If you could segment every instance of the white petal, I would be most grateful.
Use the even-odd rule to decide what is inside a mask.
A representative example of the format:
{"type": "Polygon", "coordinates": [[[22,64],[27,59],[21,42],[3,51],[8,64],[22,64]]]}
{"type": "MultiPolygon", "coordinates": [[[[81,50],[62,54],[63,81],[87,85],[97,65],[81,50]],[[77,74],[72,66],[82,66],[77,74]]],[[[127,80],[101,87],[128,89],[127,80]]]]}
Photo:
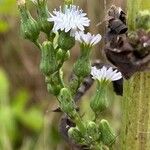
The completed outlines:
{"type": "Polygon", "coordinates": [[[114,81],[118,80],[122,78],[122,76],[120,72],[117,72],[117,70],[114,70],[114,72],[111,66],[108,70],[104,65],[101,69],[97,69],[96,67],[92,67],[91,71],[91,75],[94,76],[91,78],[96,79],[100,80],[98,81],[105,80],[114,81]]]}
{"type": "MultiPolygon", "coordinates": [[[[64,8],[64,10],[63,12],[60,6],[59,11],[54,10],[53,13],[55,15],[50,14],[50,18],[48,18],[48,21],[53,22],[54,22],[54,26],[55,30],[57,29],[58,31],[59,29],[62,30],[62,29],[66,32],[68,32],[73,29],[73,30],[76,29],[76,31],[73,31],[72,35],[78,30],[84,31],[85,29],[85,27],[89,26],[89,24],[90,20],[86,17],[86,13],[83,13],[83,10],[79,10],[79,7],[78,7],[74,5],[67,6],[67,4],[64,8]],[[56,29],[55,25],[57,25],[57,27],[56,29]],[[59,23],[59,27],[58,29],[58,25],[59,23]]],[[[74,35],[75,37],[75,34],[74,35]]]]}

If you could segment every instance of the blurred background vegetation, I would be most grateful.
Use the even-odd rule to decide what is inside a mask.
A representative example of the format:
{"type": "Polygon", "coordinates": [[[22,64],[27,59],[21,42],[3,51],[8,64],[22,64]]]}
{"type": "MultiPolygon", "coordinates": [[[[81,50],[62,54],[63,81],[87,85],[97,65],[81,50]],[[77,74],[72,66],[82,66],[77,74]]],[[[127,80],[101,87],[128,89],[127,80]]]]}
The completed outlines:
{"type": "MultiPolygon", "coordinates": [[[[58,107],[55,98],[46,91],[46,87],[44,83],[44,79],[38,68],[39,62],[39,52],[35,46],[30,42],[23,39],[20,35],[19,25],[20,21],[18,13],[16,4],[16,0],[0,0],[0,150],[65,150],[70,149],[65,142],[61,137],[58,131],[59,120],[62,114],[52,112],[53,108],[58,107]]],[[[76,0],[75,3],[77,4],[87,12],[89,17],[91,20],[91,25],[89,29],[92,33],[99,33],[104,35],[105,29],[105,23],[97,27],[96,24],[105,19],[106,10],[113,4],[125,8],[125,0],[106,0],[107,4],[105,11],[104,0],[76,0]]],[[[108,112],[109,116],[113,121],[115,127],[118,128],[119,124],[120,116],[119,109],[120,100],[116,99],[118,100],[112,102],[116,103],[110,107],[110,112],[108,112]]],[[[71,60],[66,63],[64,68],[65,72],[66,80],[71,72],[72,63],[75,61],[79,54],[78,45],[72,50],[71,56],[71,60]]],[[[104,38],[99,45],[93,50],[93,59],[100,59],[104,61],[106,60],[102,52],[103,42],[104,44],[104,38]]],[[[89,91],[88,93],[81,102],[81,109],[84,114],[86,110],[90,116],[89,106],[86,100],[92,94],[89,91]]],[[[49,10],[51,11],[63,3],[63,0],[49,0],[49,10]]],[[[32,14],[35,16],[36,12],[35,8],[29,1],[29,6],[32,14]]]]}

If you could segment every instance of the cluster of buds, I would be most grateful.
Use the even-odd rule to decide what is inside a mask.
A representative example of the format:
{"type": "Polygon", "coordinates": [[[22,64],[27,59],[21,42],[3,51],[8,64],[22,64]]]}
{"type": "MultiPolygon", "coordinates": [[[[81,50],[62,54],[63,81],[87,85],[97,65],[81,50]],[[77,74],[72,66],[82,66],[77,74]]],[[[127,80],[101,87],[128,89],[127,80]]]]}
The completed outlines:
{"type": "Polygon", "coordinates": [[[121,73],[111,68],[102,67],[100,70],[95,67],[91,67],[91,48],[101,40],[101,34],[94,35],[85,32],[85,28],[90,25],[90,21],[84,12],[76,6],[72,5],[72,1],[66,1],[66,5],[62,8],[60,6],[59,10],[54,9],[53,13],[48,12],[47,1],[45,0],[37,0],[31,1],[36,5],[37,11],[37,18],[33,19],[27,8],[25,0],[18,0],[18,4],[21,17],[21,32],[24,38],[29,40],[36,44],[40,50],[41,55],[40,68],[41,71],[45,77],[45,82],[46,82],[48,91],[57,97],[60,107],[61,111],[64,112],[74,125],[67,130],[67,135],[69,135],[69,138],[77,144],[86,145],[90,149],[95,149],[102,150],[104,145],[109,147],[115,140],[115,135],[107,120],[100,120],[98,124],[96,124],[97,116],[108,107],[109,103],[109,99],[107,93],[108,87],[110,82],[118,80],[122,78],[121,73]],[[97,81],[97,89],[95,94],[90,103],[90,106],[96,116],[95,121],[84,122],[82,118],[78,112],[76,104],[73,99],[85,77],[89,76],[91,74],[92,78],[97,81]],[[74,77],[70,80],[69,84],[64,83],[62,67],[65,61],[70,58],[70,51],[74,46],[77,40],[80,44],[80,55],[79,57],[73,66],[74,77]],[[42,43],[39,42],[40,32],[44,32],[46,36],[46,40],[42,43]]]}
{"type": "Polygon", "coordinates": [[[78,127],[72,127],[68,130],[68,134],[69,136],[75,143],[83,145],[91,145],[90,148],[91,149],[95,149],[95,146],[91,144],[93,143],[98,143],[98,147],[97,145],[98,150],[103,150],[103,148],[107,146],[107,147],[111,147],[115,141],[116,140],[116,136],[114,131],[110,125],[109,124],[107,120],[103,119],[97,124],[93,121],[89,121],[86,126],[86,133],[83,135],[80,131],[78,127]]]}

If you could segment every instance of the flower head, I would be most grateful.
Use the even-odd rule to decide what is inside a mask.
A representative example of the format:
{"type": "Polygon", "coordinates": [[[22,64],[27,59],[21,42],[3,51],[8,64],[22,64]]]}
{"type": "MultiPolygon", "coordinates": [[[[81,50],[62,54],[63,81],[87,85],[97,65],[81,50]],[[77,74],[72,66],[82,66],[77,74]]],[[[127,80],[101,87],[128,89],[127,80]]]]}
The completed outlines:
{"type": "Polygon", "coordinates": [[[81,43],[86,43],[84,44],[92,46],[98,43],[101,39],[102,38],[100,34],[94,35],[92,35],[92,34],[88,32],[87,34],[83,34],[85,33],[81,31],[80,32],[76,32],[75,37],[75,39],[81,43]]]}
{"type": "Polygon", "coordinates": [[[47,19],[49,20],[47,21],[54,22],[54,23],[53,31],[55,32],[59,30],[63,31],[64,30],[65,32],[69,32],[70,31],[72,36],[75,36],[75,32],[79,30],[83,31],[86,29],[83,27],[86,27],[90,25],[90,20],[86,17],[86,13],[83,13],[83,9],[79,10],[79,7],[78,7],[74,5],[67,6],[67,4],[62,12],[61,6],[59,10],[59,11],[54,10],[53,13],[55,15],[50,14],[51,17],[47,19]]]}
{"type": "Polygon", "coordinates": [[[109,81],[114,81],[118,80],[122,78],[122,74],[121,73],[116,70],[118,69],[114,70],[113,69],[111,66],[108,70],[104,65],[101,69],[97,69],[94,65],[94,68],[93,66],[91,70],[91,74],[93,77],[92,78],[96,80],[96,79],[100,81],[104,80],[109,81]]]}

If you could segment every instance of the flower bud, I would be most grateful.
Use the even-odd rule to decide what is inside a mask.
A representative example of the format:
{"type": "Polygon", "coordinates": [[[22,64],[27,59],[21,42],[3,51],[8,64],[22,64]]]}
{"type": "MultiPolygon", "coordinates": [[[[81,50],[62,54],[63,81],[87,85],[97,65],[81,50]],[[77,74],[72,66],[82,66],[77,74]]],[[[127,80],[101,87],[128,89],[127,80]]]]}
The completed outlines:
{"type": "Polygon", "coordinates": [[[59,61],[62,60],[63,55],[63,51],[60,47],[57,51],[56,55],[56,59],[59,61]]]}
{"type": "Polygon", "coordinates": [[[72,139],[77,143],[82,143],[82,135],[77,127],[72,127],[68,130],[68,134],[71,139],[72,139]]]}
{"type": "Polygon", "coordinates": [[[38,24],[32,17],[29,12],[26,8],[25,3],[24,5],[20,5],[19,8],[20,13],[21,17],[21,33],[24,38],[29,40],[33,42],[34,42],[38,39],[40,31],[39,28],[38,24]]]}
{"type": "Polygon", "coordinates": [[[47,34],[48,35],[49,35],[53,27],[53,23],[52,22],[48,22],[47,20],[49,17],[49,12],[47,7],[47,3],[44,1],[45,2],[41,2],[41,3],[37,5],[38,15],[38,20],[37,21],[39,25],[41,31],[47,34]]]}
{"type": "Polygon", "coordinates": [[[78,78],[82,77],[83,77],[83,78],[88,76],[90,74],[91,70],[91,63],[90,59],[91,51],[91,47],[87,46],[83,44],[80,45],[81,52],[80,56],[75,64],[74,63],[73,70],[76,76],[80,77],[78,78]]]}
{"type": "Polygon", "coordinates": [[[42,54],[41,58],[40,69],[44,75],[49,75],[53,73],[57,70],[57,62],[55,56],[56,55],[55,52],[54,48],[52,43],[48,41],[46,41],[42,44],[41,53],[42,53],[41,56],[42,54]]]}
{"type": "Polygon", "coordinates": [[[69,87],[71,92],[71,95],[75,96],[74,95],[76,94],[77,90],[79,87],[79,80],[77,76],[75,74],[71,79],[69,83],[69,87]]]}
{"type": "Polygon", "coordinates": [[[62,89],[64,85],[63,86],[62,75],[62,71],[60,74],[60,71],[56,71],[56,72],[52,74],[48,77],[46,77],[47,87],[48,91],[54,94],[54,95],[58,95],[59,94],[61,89],[62,89]]]}
{"type": "Polygon", "coordinates": [[[87,134],[91,136],[95,142],[97,140],[100,138],[100,133],[96,124],[94,123],[96,122],[90,121],[87,125],[87,134]]]}
{"type": "Polygon", "coordinates": [[[115,141],[116,140],[116,136],[113,130],[110,126],[108,122],[108,121],[103,119],[103,120],[100,121],[99,129],[101,133],[101,140],[103,143],[104,144],[108,146],[111,146],[115,141]]]}
{"type": "Polygon", "coordinates": [[[48,92],[53,94],[57,96],[59,94],[61,87],[62,89],[61,85],[57,85],[53,86],[49,83],[47,85],[47,90],[48,92]]]}
{"type": "Polygon", "coordinates": [[[89,59],[89,58],[83,56],[81,57],[80,57],[74,65],[73,68],[75,75],[79,77],[83,77],[83,78],[89,75],[91,71],[91,63],[89,59]]]}
{"type": "Polygon", "coordinates": [[[107,85],[105,85],[101,83],[98,83],[103,85],[98,85],[98,87],[95,95],[92,99],[90,103],[90,106],[95,113],[95,114],[99,115],[98,114],[105,110],[108,106],[109,105],[107,91],[107,85]]]}
{"type": "Polygon", "coordinates": [[[61,89],[61,90],[58,96],[58,99],[60,103],[60,107],[67,115],[72,116],[75,114],[71,114],[74,112],[75,108],[75,104],[73,100],[72,99],[70,91],[66,88],[65,88],[61,89]]]}
{"type": "Polygon", "coordinates": [[[71,49],[75,44],[75,38],[70,36],[70,33],[69,32],[65,33],[67,32],[61,32],[58,39],[58,46],[64,50],[66,51],[71,49]]]}

